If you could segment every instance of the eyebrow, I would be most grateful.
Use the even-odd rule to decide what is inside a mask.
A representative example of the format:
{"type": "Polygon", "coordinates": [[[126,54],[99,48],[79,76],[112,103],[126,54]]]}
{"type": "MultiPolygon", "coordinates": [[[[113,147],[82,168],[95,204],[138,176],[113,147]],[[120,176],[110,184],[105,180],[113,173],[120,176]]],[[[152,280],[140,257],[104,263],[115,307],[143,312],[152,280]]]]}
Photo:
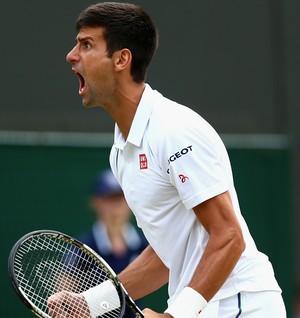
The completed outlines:
{"type": "Polygon", "coordinates": [[[82,41],[90,40],[94,41],[94,38],[91,36],[82,36],[84,37],[77,36],[75,39],[76,42],[84,42],[82,41]]]}

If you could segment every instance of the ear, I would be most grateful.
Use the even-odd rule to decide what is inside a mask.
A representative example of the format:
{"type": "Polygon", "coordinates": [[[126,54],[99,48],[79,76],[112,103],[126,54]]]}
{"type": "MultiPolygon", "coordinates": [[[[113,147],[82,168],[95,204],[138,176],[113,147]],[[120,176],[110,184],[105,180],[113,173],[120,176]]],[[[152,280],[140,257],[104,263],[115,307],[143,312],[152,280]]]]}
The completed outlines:
{"type": "Polygon", "coordinates": [[[125,48],[125,49],[120,50],[115,52],[113,58],[114,56],[114,61],[115,71],[122,71],[126,69],[126,68],[130,68],[132,59],[132,54],[130,50],[125,48]]]}

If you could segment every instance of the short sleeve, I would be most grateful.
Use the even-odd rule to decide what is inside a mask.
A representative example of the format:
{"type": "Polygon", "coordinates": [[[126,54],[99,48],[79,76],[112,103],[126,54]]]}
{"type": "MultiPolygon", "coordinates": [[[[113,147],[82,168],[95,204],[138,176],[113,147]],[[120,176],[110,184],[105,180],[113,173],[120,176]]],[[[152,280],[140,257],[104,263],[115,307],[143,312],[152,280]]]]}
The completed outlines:
{"type": "Polygon", "coordinates": [[[200,117],[182,126],[174,133],[169,132],[162,143],[161,151],[165,154],[163,155],[167,160],[166,167],[170,181],[177,190],[181,200],[186,207],[190,209],[203,202],[211,198],[228,190],[229,189],[227,167],[227,153],[222,141],[214,129],[204,120],[200,117]]]}

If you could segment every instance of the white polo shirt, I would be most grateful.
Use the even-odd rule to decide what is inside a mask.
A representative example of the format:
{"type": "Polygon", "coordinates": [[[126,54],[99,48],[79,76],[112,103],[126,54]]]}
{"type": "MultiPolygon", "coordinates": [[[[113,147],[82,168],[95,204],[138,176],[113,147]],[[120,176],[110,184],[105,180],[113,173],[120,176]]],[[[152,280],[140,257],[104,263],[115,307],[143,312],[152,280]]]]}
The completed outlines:
{"type": "Polygon", "coordinates": [[[110,154],[110,162],[112,170],[123,188],[126,199],[146,237],[157,254],[170,271],[169,288],[169,304],[183,288],[188,285],[200,260],[209,238],[208,234],[193,212],[192,208],[204,201],[228,190],[231,196],[234,210],[241,225],[246,244],[246,248],[232,273],[213,299],[219,299],[234,295],[240,291],[280,290],[275,278],[272,267],[266,256],[258,251],[241,214],[234,185],[230,163],[225,146],[214,129],[198,114],[192,110],[168,99],[147,85],[144,92],[133,121],[127,140],[125,141],[117,126],[115,128],[115,141],[110,154]]]}

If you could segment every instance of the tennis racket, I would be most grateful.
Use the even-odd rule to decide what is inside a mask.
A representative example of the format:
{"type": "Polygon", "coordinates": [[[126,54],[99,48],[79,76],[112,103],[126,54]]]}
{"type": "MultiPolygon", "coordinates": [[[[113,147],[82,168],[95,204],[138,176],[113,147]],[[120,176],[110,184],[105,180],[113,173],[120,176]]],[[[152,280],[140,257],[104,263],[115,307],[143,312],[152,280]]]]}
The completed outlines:
{"type": "MultiPolygon", "coordinates": [[[[53,230],[40,230],[26,234],[16,242],[9,255],[8,270],[15,291],[29,309],[40,317],[47,318],[53,317],[60,318],[88,318],[92,317],[111,318],[124,317],[126,305],[140,318],[145,316],[128,294],[115,273],[105,261],[88,246],[69,236],[53,230]],[[104,299],[100,299],[93,305],[100,308],[89,308],[81,294],[97,288],[99,284],[104,288],[104,299]],[[49,304],[49,296],[58,300],[49,304]],[[110,291],[105,294],[105,287],[108,283],[110,291]],[[91,314],[96,311],[97,315],[91,314]]],[[[96,297],[102,297],[97,294],[101,293],[98,289],[96,297]]]]}

